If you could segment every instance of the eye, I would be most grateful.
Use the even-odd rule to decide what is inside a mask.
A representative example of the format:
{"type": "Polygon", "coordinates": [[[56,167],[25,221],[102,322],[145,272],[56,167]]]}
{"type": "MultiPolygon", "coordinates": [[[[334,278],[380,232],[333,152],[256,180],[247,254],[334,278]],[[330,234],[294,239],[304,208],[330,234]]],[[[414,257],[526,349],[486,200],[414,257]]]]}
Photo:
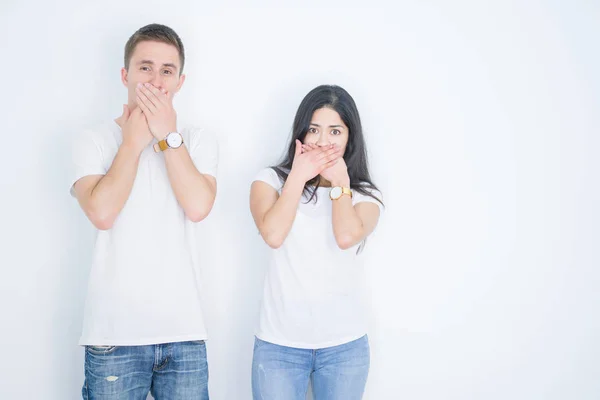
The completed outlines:
{"type": "Polygon", "coordinates": [[[147,66],[143,66],[139,68],[141,69],[139,70],[146,71],[150,71],[150,68],[147,66]]]}
{"type": "Polygon", "coordinates": [[[311,134],[317,133],[317,131],[314,127],[310,127],[308,131],[308,133],[313,133],[311,134]]]}
{"type": "Polygon", "coordinates": [[[330,132],[334,135],[338,135],[342,133],[337,129],[335,129],[330,132]]]}
{"type": "Polygon", "coordinates": [[[163,70],[163,73],[167,75],[171,75],[173,73],[169,70],[163,70]]]}

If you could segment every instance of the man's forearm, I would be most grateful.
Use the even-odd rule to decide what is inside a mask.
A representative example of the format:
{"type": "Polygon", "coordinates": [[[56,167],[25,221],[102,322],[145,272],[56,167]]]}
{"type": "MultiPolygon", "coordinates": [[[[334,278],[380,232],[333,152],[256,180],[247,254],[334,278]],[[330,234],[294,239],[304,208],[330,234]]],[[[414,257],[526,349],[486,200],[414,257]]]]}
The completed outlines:
{"type": "Polygon", "coordinates": [[[90,203],[90,219],[97,221],[107,229],[111,227],[114,221],[124,206],[130,194],[136,177],[140,153],[133,148],[125,145],[121,145],[107,173],[96,185],[91,191],[89,199],[90,203]]]}
{"type": "Polygon", "coordinates": [[[198,171],[193,162],[186,147],[182,146],[176,149],[169,149],[165,150],[165,160],[169,181],[176,197],[180,205],[183,209],[187,217],[194,222],[198,222],[205,218],[211,211],[216,195],[216,185],[204,175],[198,171]]]}

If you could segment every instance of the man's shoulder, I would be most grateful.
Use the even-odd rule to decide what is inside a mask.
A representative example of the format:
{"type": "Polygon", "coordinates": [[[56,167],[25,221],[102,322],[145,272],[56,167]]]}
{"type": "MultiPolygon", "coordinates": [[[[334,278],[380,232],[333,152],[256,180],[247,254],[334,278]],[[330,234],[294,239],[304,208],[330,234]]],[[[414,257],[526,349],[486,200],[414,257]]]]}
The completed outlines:
{"type": "Polygon", "coordinates": [[[117,137],[115,136],[120,135],[120,128],[115,121],[107,121],[84,127],[81,134],[86,137],[94,139],[95,141],[102,142],[107,139],[111,139],[117,137]]]}
{"type": "Polygon", "coordinates": [[[92,144],[100,149],[110,148],[117,144],[121,135],[119,126],[114,121],[110,121],[86,126],[72,132],[71,142],[72,142],[75,150],[80,151],[81,149],[88,148],[92,144]]]}
{"type": "Polygon", "coordinates": [[[179,128],[181,134],[184,140],[184,143],[187,143],[193,146],[200,144],[206,145],[211,144],[217,144],[217,138],[211,131],[197,125],[189,124],[182,124],[179,128]]]}
{"type": "Polygon", "coordinates": [[[181,134],[185,137],[186,136],[191,137],[205,134],[207,130],[200,126],[192,124],[182,124],[180,125],[179,126],[179,130],[181,134]]]}

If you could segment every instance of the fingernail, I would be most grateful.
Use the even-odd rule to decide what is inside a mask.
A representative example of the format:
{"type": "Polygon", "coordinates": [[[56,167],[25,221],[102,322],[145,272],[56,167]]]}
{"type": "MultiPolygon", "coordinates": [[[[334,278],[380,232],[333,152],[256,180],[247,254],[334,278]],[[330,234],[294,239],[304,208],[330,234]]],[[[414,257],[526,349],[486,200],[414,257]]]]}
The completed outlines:
{"type": "Polygon", "coordinates": [[[149,88],[151,85],[149,83],[145,83],[145,86],[149,88]]]}

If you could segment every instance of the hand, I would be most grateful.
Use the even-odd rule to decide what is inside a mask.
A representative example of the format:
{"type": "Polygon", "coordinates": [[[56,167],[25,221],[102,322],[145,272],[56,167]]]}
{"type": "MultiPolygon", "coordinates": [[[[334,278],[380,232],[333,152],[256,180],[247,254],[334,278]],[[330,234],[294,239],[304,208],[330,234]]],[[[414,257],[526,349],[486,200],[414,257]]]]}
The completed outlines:
{"type": "Polygon", "coordinates": [[[303,151],[302,143],[298,140],[296,140],[296,146],[294,158],[290,175],[294,175],[297,176],[305,182],[309,181],[326,169],[338,162],[341,157],[341,149],[334,145],[313,148],[303,151]]]}
{"type": "MultiPolygon", "coordinates": [[[[319,174],[325,179],[331,183],[332,187],[338,186],[345,187],[350,187],[350,180],[347,169],[347,166],[342,155],[337,163],[326,169],[319,174]]],[[[302,147],[303,152],[314,150],[314,149],[320,147],[315,144],[309,143],[311,144],[303,144],[302,147]]]]}
{"type": "Polygon", "coordinates": [[[131,112],[126,104],[123,107],[123,114],[115,121],[122,127],[123,144],[130,146],[140,152],[152,141],[153,137],[150,132],[146,118],[138,106],[131,112]]]}
{"type": "Polygon", "coordinates": [[[147,118],[149,127],[152,134],[159,141],[164,139],[168,133],[176,131],[177,115],[172,105],[172,101],[167,96],[165,89],[160,90],[149,83],[142,84],[140,83],[136,87],[137,101],[139,107],[147,118]]]}
{"type": "Polygon", "coordinates": [[[337,163],[326,169],[322,171],[320,175],[328,181],[330,182],[332,187],[340,186],[350,188],[350,178],[348,174],[347,166],[342,156],[337,163]]]}

